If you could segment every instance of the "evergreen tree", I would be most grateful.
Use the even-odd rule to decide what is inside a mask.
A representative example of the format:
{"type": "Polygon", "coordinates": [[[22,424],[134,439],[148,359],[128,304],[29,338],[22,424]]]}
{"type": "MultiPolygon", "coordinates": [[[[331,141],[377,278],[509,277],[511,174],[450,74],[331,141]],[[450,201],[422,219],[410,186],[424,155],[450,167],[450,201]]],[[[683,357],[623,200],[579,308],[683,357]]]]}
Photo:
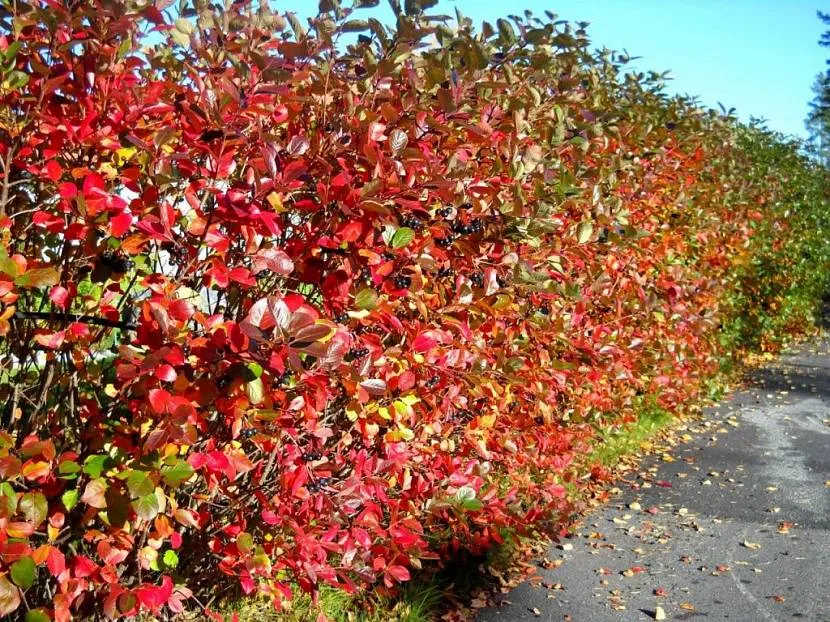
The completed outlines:
{"type": "MultiPolygon", "coordinates": [[[[828,67],[825,71],[818,74],[812,88],[815,96],[810,105],[810,111],[805,121],[805,125],[809,133],[808,145],[810,149],[826,167],[830,162],[830,58],[827,62],[828,67]]],[[[820,46],[830,48],[830,28],[823,33],[818,42],[820,46]]],[[[825,25],[830,26],[830,14],[817,11],[818,17],[825,25]]]]}

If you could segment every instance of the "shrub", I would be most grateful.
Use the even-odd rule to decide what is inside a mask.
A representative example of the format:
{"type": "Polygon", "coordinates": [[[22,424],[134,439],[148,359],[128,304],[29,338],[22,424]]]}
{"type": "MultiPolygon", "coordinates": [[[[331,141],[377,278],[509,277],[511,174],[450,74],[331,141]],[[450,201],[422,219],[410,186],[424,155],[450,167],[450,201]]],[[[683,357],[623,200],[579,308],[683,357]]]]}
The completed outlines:
{"type": "Polygon", "coordinates": [[[270,595],[278,608],[296,586],[313,594],[324,584],[351,592],[371,583],[394,587],[424,563],[463,549],[475,552],[529,529],[554,526],[570,508],[564,488],[579,476],[570,465],[600,427],[635,417],[638,396],[649,394],[665,409],[695,398],[725,352],[769,337],[769,329],[802,329],[825,285],[827,216],[818,210],[825,173],[776,136],[662,93],[660,75],[623,74],[627,58],[605,51],[591,54],[584,29],[527,14],[475,30],[463,15],[452,26],[424,12],[435,2],[408,0],[393,31],[330,0],[309,24],[242,0],[218,10],[202,2],[56,1],[5,3],[0,121],[0,399],[4,405],[0,455],[0,613],[37,621],[184,611],[238,589],[270,595]]]}

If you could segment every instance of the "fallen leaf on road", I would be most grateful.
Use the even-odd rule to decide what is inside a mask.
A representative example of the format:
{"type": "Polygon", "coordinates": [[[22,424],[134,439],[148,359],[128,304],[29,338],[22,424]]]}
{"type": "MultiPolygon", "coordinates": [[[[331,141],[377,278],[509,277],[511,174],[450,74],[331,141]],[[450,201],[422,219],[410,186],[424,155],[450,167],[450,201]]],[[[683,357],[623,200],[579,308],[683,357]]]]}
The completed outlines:
{"type": "Polygon", "coordinates": [[[741,543],[745,547],[753,550],[757,550],[762,548],[760,544],[759,543],[755,543],[745,540],[741,543]]]}
{"type": "Polygon", "coordinates": [[[537,608],[531,608],[530,611],[537,617],[541,616],[541,611],[537,608]]]}
{"type": "Polygon", "coordinates": [[[552,560],[546,558],[541,561],[541,566],[546,569],[553,569],[557,568],[563,564],[564,560],[560,559],[552,560]]]}
{"type": "Polygon", "coordinates": [[[786,598],[780,595],[770,595],[772,596],[767,597],[777,603],[781,603],[785,602],[786,598]]]}
{"type": "Polygon", "coordinates": [[[794,527],[794,523],[790,521],[780,521],[778,524],[778,530],[777,528],[778,533],[783,534],[788,534],[790,530],[794,527]]]}
{"type": "Polygon", "coordinates": [[[682,609],[689,611],[695,611],[695,607],[693,604],[689,603],[682,603],[678,606],[682,609]]]}
{"type": "Polygon", "coordinates": [[[641,566],[634,566],[630,568],[622,571],[621,573],[623,576],[630,577],[644,572],[647,570],[641,566]]]}
{"type": "Polygon", "coordinates": [[[655,608],[654,617],[655,620],[666,620],[666,614],[663,608],[659,606],[655,608]]]}
{"type": "Polygon", "coordinates": [[[668,592],[663,588],[662,587],[658,587],[653,590],[653,594],[658,597],[662,597],[667,596],[668,592]]]}

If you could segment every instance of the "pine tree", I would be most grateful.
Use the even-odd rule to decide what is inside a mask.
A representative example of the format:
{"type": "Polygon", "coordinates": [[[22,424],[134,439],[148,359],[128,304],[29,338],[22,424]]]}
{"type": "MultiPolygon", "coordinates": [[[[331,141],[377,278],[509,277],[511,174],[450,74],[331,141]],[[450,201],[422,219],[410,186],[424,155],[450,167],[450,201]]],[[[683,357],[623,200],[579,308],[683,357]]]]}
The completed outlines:
{"type": "MultiPolygon", "coordinates": [[[[828,67],[825,71],[818,74],[812,88],[815,95],[814,99],[810,102],[810,111],[805,121],[805,126],[809,133],[808,147],[825,166],[830,165],[830,58],[827,62],[828,67]]],[[[821,35],[818,42],[820,46],[830,48],[830,28],[821,35]]],[[[824,24],[830,26],[830,15],[820,11],[816,14],[824,24]]]]}

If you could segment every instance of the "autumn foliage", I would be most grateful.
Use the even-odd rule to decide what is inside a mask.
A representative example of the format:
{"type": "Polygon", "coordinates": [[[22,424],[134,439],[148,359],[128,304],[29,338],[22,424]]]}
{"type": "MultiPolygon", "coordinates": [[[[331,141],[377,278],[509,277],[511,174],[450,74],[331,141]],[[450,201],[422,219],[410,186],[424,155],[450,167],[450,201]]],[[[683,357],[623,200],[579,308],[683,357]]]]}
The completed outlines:
{"type": "Polygon", "coordinates": [[[0,614],[36,622],[200,610],[212,596],[260,591],[280,605],[295,589],[393,587],[423,565],[463,549],[475,552],[530,529],[551,527],[571,510],[565,488],[585,475],[573,466],[600,428],[632,419],[646,398],[670,409],[699,396],[726,354],[806,329],[825,286],[827,217],[818,210],[825,173],[776,136],[662,93],[660,75],[624,74],[624,56],[591,51],[583,28],[526,15],[474,30],[468,19],[429,17],[429,1],[406,0],[394,29],[330,0],[310,24],[244,1],[213,9],[206,2],[117,0],[3,1],[0,24],[0,418],[0,614]]]}

